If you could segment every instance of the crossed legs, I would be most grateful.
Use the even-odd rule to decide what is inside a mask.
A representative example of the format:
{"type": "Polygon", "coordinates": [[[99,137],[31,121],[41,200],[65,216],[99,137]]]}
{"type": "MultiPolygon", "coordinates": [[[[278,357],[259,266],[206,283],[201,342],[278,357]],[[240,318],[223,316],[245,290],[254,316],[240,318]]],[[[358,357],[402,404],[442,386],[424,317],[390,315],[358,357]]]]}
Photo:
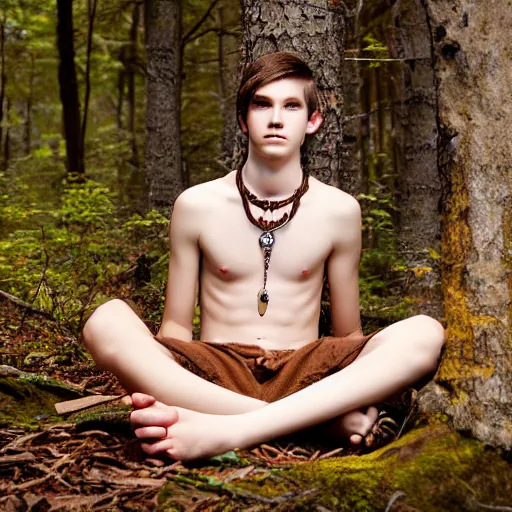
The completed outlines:
{"type": "Polygon", "coordinates": [[[444,330],[437,321],[422,315],[399,322],[383,330],[370,340],[357,359],[348,367],[290,396],[270,404],[244,396],[203,380],[179,366],[165,348],[158,343],[144,324],[124,302],[115,299],[97,309],[84,327],[84,342],[98,365],[114,373],[129,392],[139,391],[155,398],[137,394],[133,395],[135,410],[132,414],[132,422],[137,426],[136,435],[145,440],[160,438],[160,442],[144,443],[144,448],[150,455],[164,450],[172,457],[185,460],[218,454],[233,448],[243,448],[330,421],[331,425],[336,424],[357,444],[375,422],[376,410],[370,407],[366,412],[360,410],[380,401],[405,388],[435,369],[444,340],[444,330]]]}

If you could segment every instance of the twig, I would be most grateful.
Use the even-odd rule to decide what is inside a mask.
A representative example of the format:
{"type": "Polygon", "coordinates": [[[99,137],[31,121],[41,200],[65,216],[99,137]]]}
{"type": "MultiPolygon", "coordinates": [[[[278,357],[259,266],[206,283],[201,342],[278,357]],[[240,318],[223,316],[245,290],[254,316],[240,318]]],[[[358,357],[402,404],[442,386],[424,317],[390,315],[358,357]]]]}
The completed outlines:
{"type": "Polygon", "coordinates": [[[472,505],[473,504],[485,510],[489,510],[507,512],[512,512],[512,507],[505,506],[501,505],[487,505],[477,501],[472,498],[468,499],[472,505]]]}
{"type": "Polygon", "coordinates": [[[181,44],[182,48],[183,48],[190,38],[201,26],[219,1],[220,0],[213,0],[209,7],[208,8],[205,13],[183,38],[181,44]]]}
{"type": "Polygon", "coordinates": [[[231,493],[246,498],[258,501],[269,504],[278,504],[293,500],[298,499],[317,492],[316,488],[297,493],[290,492],[279,496],[271,498],[263,496],[234,489],[226,489],[231,493]]]}
{"type": "MultiPolygon", "coordinates": [[[[45,255],[45,263],[41,277],[34,295],[30,302],[32,306],[33,305],[39,293],[41,286],[44,281],[49,264],[50,258],[46,246],[46,239],[45,235],[44,226],[40,226],[42,235],[42,245],[43,251],[45,255]]],[[[21,323],[23,324],[24,316],[21,323]]]]}
{"type": "Polygon", "coordinates": [[[379,62],[402,62],[422,60],[431,60],[431,57],[410,57],[408,58],[345,58],[344,61],[358,61],[379,62]]]}
{"type": "Polygon", "coordinates": [[[38,309],[16,297],[4,291],[0,290],[0,296],[1,296],[18,306],[24,308],[32,313],[41,315],[51,320],[56,321],[56,319],[49,313],[38,309]]]}
{"type": "Polygon", "coordinates": [[[400,491],[396,491],[391,497],[389,501],[385,510],[385,512],[390,512],[391,508],[396,501],[401,497],[405,497],[406,495],[404,492],[400,491]]]}

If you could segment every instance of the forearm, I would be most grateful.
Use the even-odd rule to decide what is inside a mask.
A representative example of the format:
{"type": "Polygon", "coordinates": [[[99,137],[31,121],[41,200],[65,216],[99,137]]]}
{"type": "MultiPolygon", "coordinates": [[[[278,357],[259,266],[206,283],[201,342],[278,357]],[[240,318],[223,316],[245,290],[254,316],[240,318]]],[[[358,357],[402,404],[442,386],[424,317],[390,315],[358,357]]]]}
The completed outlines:
{"type": "Polygon", "coordinates": [[[161,337],[165,337],[177,339],[184,341],[192,341],[193,336],[192,331],[192,325],[189,329],[173,321],[162,322],[162,323],[157,334],[157,339],[161,337]]]}

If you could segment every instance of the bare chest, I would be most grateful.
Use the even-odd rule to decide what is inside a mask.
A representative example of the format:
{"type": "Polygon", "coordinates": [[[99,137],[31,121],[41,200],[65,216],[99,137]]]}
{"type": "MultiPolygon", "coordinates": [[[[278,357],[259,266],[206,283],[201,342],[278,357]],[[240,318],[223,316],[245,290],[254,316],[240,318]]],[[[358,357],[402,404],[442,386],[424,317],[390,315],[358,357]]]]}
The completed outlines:
{"type": "MultiPolygon", "coordinates": [[[[211,215],[205,224],[205,229],[201,231],[200,246],[203,257],[203,270],[225,281],[244,281],[254,279],[261,280],[264,264],[262,251],[259,244],[261,230],[251,224],[241,208],[231,208],[231,215],[211,215]]],[[[299,211],[290,223],[274,232],[275,241],[272,249],[269,270],[274,279],[288,281],[302,281],[323,272],[324,265],[332,249],[332,238],[327,227],[322,225],[322,220],[320,215],[308,215],[308,211],[299,211]]]]}

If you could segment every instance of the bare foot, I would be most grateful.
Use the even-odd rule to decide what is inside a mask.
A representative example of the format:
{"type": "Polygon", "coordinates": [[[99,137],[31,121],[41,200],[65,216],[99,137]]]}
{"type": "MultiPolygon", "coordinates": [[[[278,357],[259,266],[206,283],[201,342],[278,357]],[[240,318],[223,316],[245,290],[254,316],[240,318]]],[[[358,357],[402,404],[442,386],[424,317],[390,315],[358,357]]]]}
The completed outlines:
{"type": "Polygon", "coordinates": [[[142,448],[147,454],[152,455],[164,452],[174,459],[183,461],[199,459],[221,454],[237,447],[235,440],[239,427],[236,423],[234,416],[222,416],[205,414],[178,407],[169,406],[157,401],[151,396],[138,393],[132,395],[133,406],[137,408],[132,412],[130,419],[136,435],[141,441],[142,448]]]}
{"type": "Polygon", "coordinates": [[[326,433],[334,440],[344,440],[349,439],[352,445],[360,445],[366,435],[370,432],[378,417],[378,409],[372,406],[365,411],[364,409],[349,412],[323,425],[322,433],[326,433]]]}

